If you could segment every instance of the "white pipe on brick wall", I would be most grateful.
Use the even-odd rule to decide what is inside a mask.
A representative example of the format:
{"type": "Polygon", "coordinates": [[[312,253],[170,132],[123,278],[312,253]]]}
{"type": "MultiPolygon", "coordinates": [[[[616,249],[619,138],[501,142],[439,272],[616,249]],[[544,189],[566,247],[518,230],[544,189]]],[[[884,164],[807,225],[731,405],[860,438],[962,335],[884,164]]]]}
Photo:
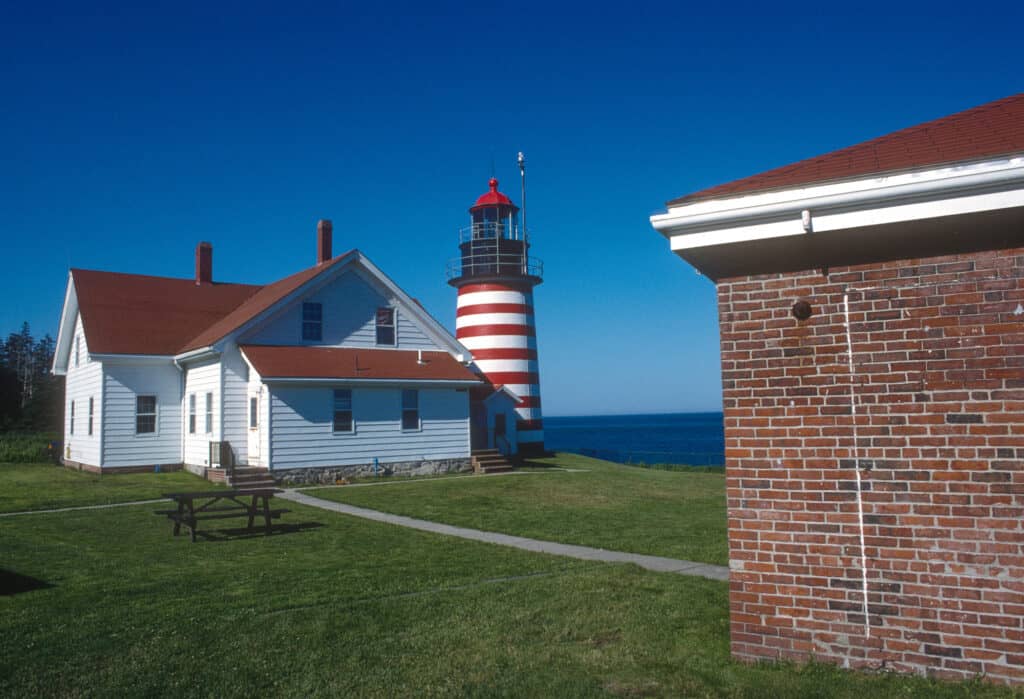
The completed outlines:
{"type": "Polygon", "coordinates": [[[850,379],[850,403],[853,438],[853,458],[857,489],[856,493],[858,513],[859,539],[861,557],[862,589],[865,637],[870,639],[871,635],[868,596],[867,567],[862,488],[858,441],[857,418],[857,409],[855,385],[855,371],[849,305],[849,291],[845,291],[843,298],[844,320],[848,353],[848,368],[850,379]]]}

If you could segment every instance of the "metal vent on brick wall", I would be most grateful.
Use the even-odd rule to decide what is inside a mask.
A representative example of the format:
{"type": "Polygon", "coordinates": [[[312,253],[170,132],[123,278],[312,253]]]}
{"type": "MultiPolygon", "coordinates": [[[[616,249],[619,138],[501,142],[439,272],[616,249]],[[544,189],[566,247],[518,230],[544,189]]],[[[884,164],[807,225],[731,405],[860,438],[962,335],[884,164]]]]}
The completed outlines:
{"type": "Polygon", "coordinates": [[[209,462],[210,467],[230,468],[234,467],[233,454],[230,443],[226,441],[209,441],[209,462]]]}

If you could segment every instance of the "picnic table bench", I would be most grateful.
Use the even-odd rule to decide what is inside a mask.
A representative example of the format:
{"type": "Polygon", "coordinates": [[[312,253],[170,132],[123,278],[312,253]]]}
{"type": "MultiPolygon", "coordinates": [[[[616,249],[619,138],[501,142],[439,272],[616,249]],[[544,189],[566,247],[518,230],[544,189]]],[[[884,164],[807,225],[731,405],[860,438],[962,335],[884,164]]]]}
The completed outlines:
{"type": "Polygon", "coordinates": [[[263,517],[265,524],[265,533],[271,533],[271,520],[278,518],[289,510],[283,509],[270,509],[270,501],[274,495],[283,491],[279,489],[267,488],[258,489],[238,489],[177,493],[164,493],[163,497],[177,502],[177,509],[159,510],[154,514],[167,516],[174,524],[173,534],[177,537],[183,525],[189,529],[192,543],[196,541],[196,533],[199,521],[243,517],[248,519],[248,530],[253,531],[254,522],[257,517],[263,517]]]}

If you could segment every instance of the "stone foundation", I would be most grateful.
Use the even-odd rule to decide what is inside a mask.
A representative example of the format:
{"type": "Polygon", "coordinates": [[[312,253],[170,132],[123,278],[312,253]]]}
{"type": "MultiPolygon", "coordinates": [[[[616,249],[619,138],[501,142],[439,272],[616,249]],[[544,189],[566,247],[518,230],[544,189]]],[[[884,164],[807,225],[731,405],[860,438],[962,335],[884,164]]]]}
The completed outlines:
{"type": "Polygon", "coordinates": [[[67,459],[61,459],[61,464],[66,468],[74,470],[103,475],[116,474],[141,473],[150,473],[157,472],[158,467],[160,472],[169,472],[181,470],[184,466],[181,464],[174,464],[148,465],[115,467],[105,467],[92,465],[74,461],[67,459]]]}
{"type": "Polygon", "coordinates": [[[373,463],[343,466],[317,467],[277,470],[271,471],[271,475],[280,485],[317,484],[334,484],[337,480],[361,477],[386,476],[401,476],[405,477],[435,475],[472,471],[472,466],[470,458],[412,461],[380,464],[375,474],[373,463]]]}

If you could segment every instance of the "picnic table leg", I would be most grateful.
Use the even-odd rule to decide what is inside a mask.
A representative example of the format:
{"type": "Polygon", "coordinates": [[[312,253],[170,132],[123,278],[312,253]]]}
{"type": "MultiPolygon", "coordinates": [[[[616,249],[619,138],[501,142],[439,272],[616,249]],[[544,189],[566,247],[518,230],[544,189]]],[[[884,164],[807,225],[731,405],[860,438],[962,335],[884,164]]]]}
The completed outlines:
{"type": "Polygon", "coordinates": [[[265,495],[262,496],[264,513],[265,523],[265,532],[268,536],[271,532],[271,512],[269,506],[269,496],[265,495]]]}
{"type": "Polygon", "coordinates": [[[256,510],[258,495],[253,495],[251,500],[251,504],[249,508],[247,529],[250,531],[253,529],[254,521],[256,514],[256,510]]]}
{"type": "Polygon", "coordinates": [[[195,544],[196,538],[197,521],[196,519],[194,510],[193,501],[189,499],[189,525],[191,536],[191,542],[195,544]]]}
{"type": "Polygon", "coordinates": [[[178,502],[178,514],[177,519],[175,519],[173,534],[174,536],[178,536],[180,532],[181,520],[183,515],[184,509],[184,503],[181,499],[178,502]]]}

